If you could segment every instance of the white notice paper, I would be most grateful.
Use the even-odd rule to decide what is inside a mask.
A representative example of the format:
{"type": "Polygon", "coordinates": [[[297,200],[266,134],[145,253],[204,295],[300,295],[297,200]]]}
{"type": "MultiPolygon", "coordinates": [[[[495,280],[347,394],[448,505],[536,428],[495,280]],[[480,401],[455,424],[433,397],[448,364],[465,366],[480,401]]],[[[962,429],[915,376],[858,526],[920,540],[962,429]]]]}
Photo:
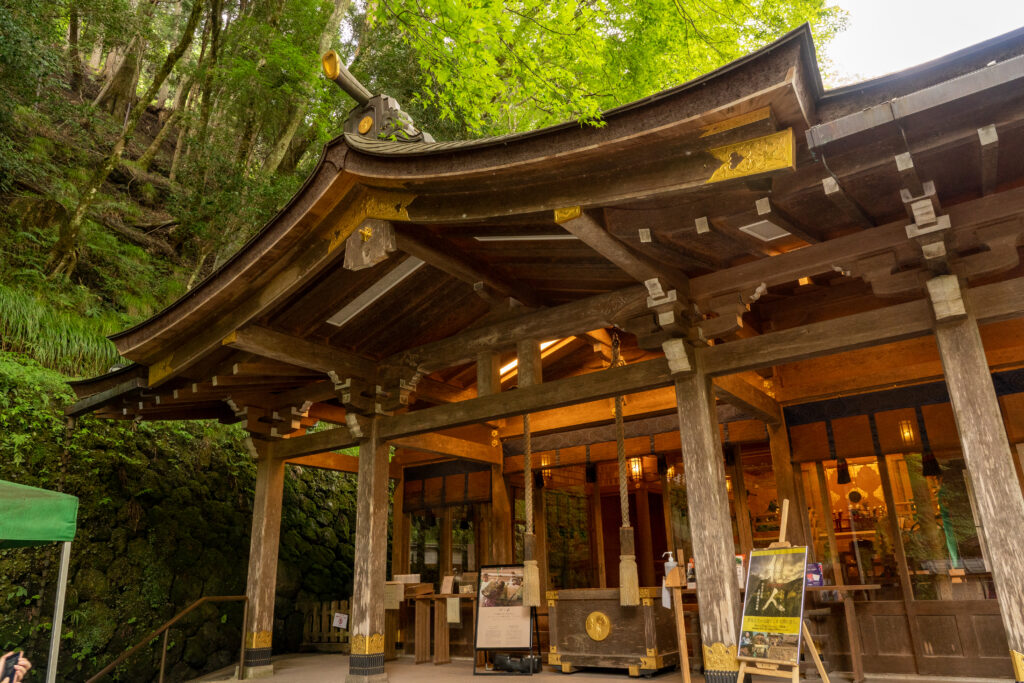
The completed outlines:
{"type": "Polygon", "coordinates": [[[348,625],[349,615],[335,611],[333,619],[333,627],[341,629],[347,629],[348,625]]]}
{"type": "Polygon", "coordinates": [[[452,624],[461,624],[461,619],[460,598],[446,598],[447,619],[447,623],[452,624]]]}

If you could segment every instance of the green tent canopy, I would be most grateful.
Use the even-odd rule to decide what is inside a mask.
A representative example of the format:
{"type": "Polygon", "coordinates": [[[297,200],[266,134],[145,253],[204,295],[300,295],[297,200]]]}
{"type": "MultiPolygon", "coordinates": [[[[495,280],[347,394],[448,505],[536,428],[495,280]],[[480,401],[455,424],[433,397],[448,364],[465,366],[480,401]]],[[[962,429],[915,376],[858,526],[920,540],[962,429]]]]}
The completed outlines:
{"type": "Polygon", "coordinates": [[[63,612],[69,567],[71,543],[75,537],[79,499],[74,496],[0,480],[0,549],[60,542],[62,547],[49,656],[47,663],[47,683],[55,683],[56,679],[63,612]]]}
{"type": "Polygon", "coordinates": [[[74,496],[0,480],[0,549],[54,542],[73,541],[77,524],[78,498],[74,496]]]}

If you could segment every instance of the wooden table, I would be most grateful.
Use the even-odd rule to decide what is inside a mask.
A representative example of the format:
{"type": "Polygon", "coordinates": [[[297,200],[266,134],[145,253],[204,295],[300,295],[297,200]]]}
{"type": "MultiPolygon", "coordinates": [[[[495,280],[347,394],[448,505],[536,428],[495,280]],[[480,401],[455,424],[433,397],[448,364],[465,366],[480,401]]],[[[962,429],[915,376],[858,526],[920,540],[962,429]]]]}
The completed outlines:
{"type": "Polygon", "coordinates": [[[430,615],[432,600],[432,594],[415,596],[414,659],[416,665],[430,661],[431,655],[430,615]]]}
{"type": "Polygon", "coordinates": [[[851,660],[853,671],[853,683],[864,683],[864,673],[859,628],[852,593],[859,591],[873,591],[882,589],[880,584],[851,584],[847,585],[834,585],[812,586],[806,587],[806,593],[817,593],[833,591],[841,594],[851,652],[851,660]]]}
{"type": "Polygon", "coordinates": [[[474,638],[476,612],[475,608],[476,594],[439,594],[434,593],[415,597],[415,663],[419,664],[431,661],[430,612],[433,607],[433,660],[434,665],[450,663],[450,654],[449,625],[447,621],[447,611],[445,602],[450,598],[471,601],[473,606],[470,624],[470,637],[474,638]]]}

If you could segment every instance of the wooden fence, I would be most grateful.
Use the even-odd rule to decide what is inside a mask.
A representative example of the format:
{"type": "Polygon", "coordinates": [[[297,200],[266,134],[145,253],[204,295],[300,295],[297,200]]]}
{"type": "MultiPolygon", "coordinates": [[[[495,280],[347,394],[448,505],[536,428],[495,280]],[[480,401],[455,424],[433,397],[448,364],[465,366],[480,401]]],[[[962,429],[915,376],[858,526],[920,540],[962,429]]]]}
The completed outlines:
{"type": "Polygon", "coordinates": [[[338,652],[349,653],[349,630],[333,627],[334,613],[349,614],[349,604],[347,600],[337,601],[330,601],[301,603],[298,608],[305,614],[305,619],[301,649],[305,651],[338,652]]]}

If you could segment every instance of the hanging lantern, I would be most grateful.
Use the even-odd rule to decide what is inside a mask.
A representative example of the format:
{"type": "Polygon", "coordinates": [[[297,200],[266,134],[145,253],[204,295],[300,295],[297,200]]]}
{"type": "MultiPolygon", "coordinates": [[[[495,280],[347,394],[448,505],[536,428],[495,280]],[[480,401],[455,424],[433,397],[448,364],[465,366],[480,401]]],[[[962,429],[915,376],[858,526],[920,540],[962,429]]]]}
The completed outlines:
{"type": "Polygon", "coordinates": [[[913,426],[910,420],[900,420],[898,424],[901,442],[906,447],[913,447],[916,442],[916,438],[913,426]]]}
{"type": "Polygon", "coordinates": [[[837,462],[837,483],[841,485],[851,484],[850,470],[845,458],[840,458],[837,462]]]}
{"type": "Polygon", "coordinates": [[[631,480],[635,483],[642,481],[643,477],[643,465],[641,457],[634,457],[629,460],[629,471],[631,480]]]}

